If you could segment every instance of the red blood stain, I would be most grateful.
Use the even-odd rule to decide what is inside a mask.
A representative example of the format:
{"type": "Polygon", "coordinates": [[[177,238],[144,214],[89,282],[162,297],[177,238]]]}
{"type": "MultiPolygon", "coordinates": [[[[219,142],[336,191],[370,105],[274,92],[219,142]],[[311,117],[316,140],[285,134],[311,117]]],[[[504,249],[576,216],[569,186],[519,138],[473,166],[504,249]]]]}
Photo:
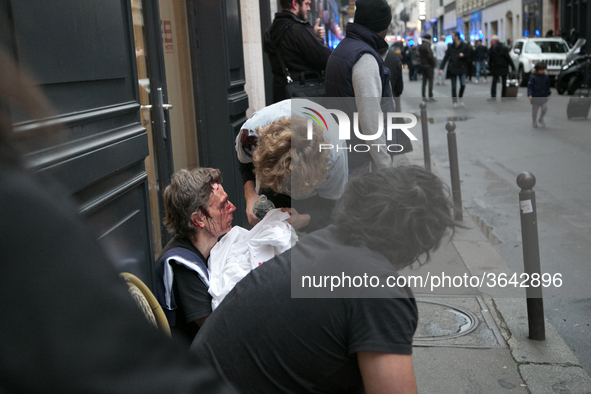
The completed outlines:
{"type": "Polygon", "coordinates": [[[249,135],[252,131],[245,129],[241,131],[241,135],[240,140],[241,145],[245,151],[250,152],[255,148],[258,142],[258,138],[254,135],[249,135]]]}

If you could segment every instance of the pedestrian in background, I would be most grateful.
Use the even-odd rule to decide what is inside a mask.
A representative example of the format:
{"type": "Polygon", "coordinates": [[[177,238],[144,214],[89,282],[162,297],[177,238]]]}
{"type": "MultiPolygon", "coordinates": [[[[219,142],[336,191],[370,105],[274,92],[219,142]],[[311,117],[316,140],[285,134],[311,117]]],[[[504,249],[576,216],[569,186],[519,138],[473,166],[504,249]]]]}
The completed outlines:
{"type": "Polygon", "coordinates": [[[401,112],[400,97],[404,89],[404,85],[402,75],[402,63],[401,56],[396,53],[396,49],[391,46],[384,60],[384,64],[390,71],[390,80],[392,95],[394,99],[396,112],[401,112]]]}
{"type": "Polygon", "coordinates": [[[454,108],[459,105],[464,106],[463,100],[463,96],[465,88],[465,82],[467,70],[468,48],[461,38],[459,33],[455,32],[453,36],[453,44],[449,45],[445,56],[439,69],[439,74],[442,74],[444,69],[449,61],[449,68],[448,72],[451,78],[452,90],[452,99],[454,108]],[[457,82],[459,78],[460,84],[459,99],[458,101],[457,86],[457,82]]]}
{"type": "Polygon", "coordinates": [[[409,76],[410,74],[411,67],[410,56],[410,48],[408,44],[407,45],[406,43],[401,52],[402,57],[402,61],[404,65],[406,65],[409,71],[409,76]]]}
{"type": "Polygon", "coordinates": [[[491,39],[491,48],[489,52],[489,66],[492,74],[491,97],[489,101],[496,101],[496,86],[500,79],[502,84],[501,93],[501,97],[506,97],[506,89],[507,77],[509,66],[514,72],[516,69],[509,55],[508,49],[504,46],[500,44],[499,36],[493,35],[491,39]]]}
{"type": "Polygon", "coordinates": [[[575,44],[580,36],[579,32],[574,28],[573,27],[570,31],[570,33],[568,41],[571,47],[575,44]]]}
{"type": "Polygon", "coordinates": [[[475,83],[478,84],[479,82],[481,73],[483,74],[485,84],[487,81],[487,74],[486,61],[488,57],[488,48],[482,44],[482,40],[476,40],[476,47],[474,51],[474,61],[476,69],[476,79],[475,83]]]}
{"type": "Polygon", "coordinates": [[[307,22],[307,14],[310,9],[310,0],[280,0],[282,11],[276,13],[272,24],[264,34],[263,49],[268,54],[273,76],[273,101],[276,103],[288,98],[285,89],[288,83],[284,69],[279,58],[280,54],[293,79],[302,72],[313,71],[320,74],[324,73],[331,51],[324,43],[325,29],[320,26],[320,19],[317,19],[314,26],[307,22]]]}
{"type": "Polygon", "coordinates": [[[425,93],[427,82],[429,86],[429,101],[436,101],[433,97],[434,70],[436,63],[431,47],[432,43],[430,34],[426,34],[423,38],[422,43],[419,48],[420,60],[420,66],[423,79],[422,82],[422,97],[426,98],[426,91],[425,93]]]}
{"type": "Polygon", "coordinates": [[[550,85],[550,80],[546,73],[547,64],[539,61],[534,67],[534,72],[530,77],[528,84],[528,97],[530,100],[532,107],[532,118],[533,122],[532,124],[534,128],[538,128],[538,122],[543,127],[545,126],[544,117],[547,111],[547,102],[551,94],[550,85]],[[542,110],[538,121],[537,115],[540,108],[542,110]]]}
{"type": "Polygon", "coordinates": [[[472,82],[472,76],[473,76],[475,72],[474,59],[474,49],[471,43],[467,41],[466,45],[468,50],[467,55],[467,82],[468,80],[471,84],[472,82]]]}
{"type": "Polygon", "coordinates": [[[409,69],[409,79],[412,80],[418,80],[418,72],[420,68],[420,55],[417,44],[410,47],[410,61],[412,68],[409,69]]]}
{"type": "MultiPolygon", "coordinates": [[[[325,85],[327,97],[349,97],[349,100],[340,100],[341,109],[348,114],[358,113],[359,117],[358,121],[362,134],[373,135],[378,127],[379,111],[383,115],[395,110],[390,83],[390,71],[384,64],[384,58],[389,48],[385,38],[392,19],[391,7],[386,0],[357,0],[354,22],[347,24],[345,37],[333,52],[327,65],[325,85]]],[[[391,155],[384,149],[379,149],[379,143],[387,143],[385,133],[374,139],[374,145],[367,151],[349,151],[348,158],[349,176],[371,172],[373,168],[393,167],[391,155]]],[[[398,144],[403,146],[400,152],[406,153],[412,151],[412,143],[405,133],[397,133],[391,137],[398,144]]],[[[356,134],[349,142],[352,146],[362,141],[356,134]]]]}
{"type": "MultiPolygon", "coordinates": [[[[445,42],[446,37],[443,35],[441,35],[436,45],[436,66],[438,70],[442,63],[446,53],[448,46],[445,42]]],[[[442,73],[438,73],[436,77],[437,85],[445,85],[445,81],[447,73],[447,64],[442,73]]]]}

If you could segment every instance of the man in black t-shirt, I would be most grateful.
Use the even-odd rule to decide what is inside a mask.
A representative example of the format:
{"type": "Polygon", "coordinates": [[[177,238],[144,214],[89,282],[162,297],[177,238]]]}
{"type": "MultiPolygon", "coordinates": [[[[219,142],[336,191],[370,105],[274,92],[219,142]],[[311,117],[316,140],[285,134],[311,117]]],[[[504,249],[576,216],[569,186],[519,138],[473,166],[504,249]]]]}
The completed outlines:
{"type": "Polygon", "coordinates": [[[412,340],[418,321],[416,304],[410,288],[375,285],[374,276],[379,283],[386,284],[389,278],[397,276],[396,270],[412,263],[421,255],[437,247],[448,228],[454,228],[450,202],[441,181],[431,173],[419,167],[407,166],[380,170],[350,179],[342,199],[343,205],[337,216],[337,224],[310,234],[290,250],[259,266],[237,284],[204,325],[192,345],[192,350],[209,361],[238,391],[246,393],[304,392],[315,393],[338,392],[398,392],[411,393],[416,391],[412,360],[412,340]],[[322,278],[343,277],[342,286],[334,288],[322,278]],[[370,277],[370,285],[357,282],[365,275],[370,277]],[[353,284],[346,285],[346,277],[352,278],[353,284]]]}
{"type": "Polygon", "coordinates": [[[201,326],[212,312],[211,303],[212,298],[208,292],[209,278],[207,260],[211,250],[221,236],[230,230],[235,207],[229,200],[221,185],[222,177],[220,170],[205,168],[199,168],[192,170],[182,170],[172,175],[171,183],[164,192],[163,196],[166,213],[165,224],[174,237],[166,246],[157,260],[157,297],[164,310],[171,328],[173,337],[180,338],[190,343],[201,326]]]}

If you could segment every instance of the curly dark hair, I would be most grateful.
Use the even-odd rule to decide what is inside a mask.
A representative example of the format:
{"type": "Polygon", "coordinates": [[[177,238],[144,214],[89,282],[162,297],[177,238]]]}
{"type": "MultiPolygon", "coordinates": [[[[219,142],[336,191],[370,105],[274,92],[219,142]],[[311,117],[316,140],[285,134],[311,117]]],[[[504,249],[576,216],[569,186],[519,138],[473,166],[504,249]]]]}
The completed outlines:
{"type": "Polygon", "coordinates": [[[453,205],[450,200],[448,187],[435,175],[421,167],[415,166],[403,166],[401,167],[384,169],[353,178],[348,182],[342,199],[343,204],[337,213],[336,223],[339,231],[346,241],[352,244],[363,245],[384,255],[399,270],[418,260],[421,255],[426,254],[426,262],[430,257],[430,251],[437,249],[448,228],[454,232],[455,227],[463,227],[453,220],[453,205]]]}
{"type": "Polygon", "coordinates": [[[191,170],[183,169],[172,175],[171,184],[167,186],[163,194],[163,198],[166,212],[164,222],[169,232],[181,237],[188,238],[193,238],[197,231],[197,228],[191,220],[192,213],[199,211],[203,212],[207,216],[207,211],[205,208],[209,202],[212,191],[212,185],[216,183],[222,184],[222,175],[219,170],[211,168],[199,168],[191,170]]]}

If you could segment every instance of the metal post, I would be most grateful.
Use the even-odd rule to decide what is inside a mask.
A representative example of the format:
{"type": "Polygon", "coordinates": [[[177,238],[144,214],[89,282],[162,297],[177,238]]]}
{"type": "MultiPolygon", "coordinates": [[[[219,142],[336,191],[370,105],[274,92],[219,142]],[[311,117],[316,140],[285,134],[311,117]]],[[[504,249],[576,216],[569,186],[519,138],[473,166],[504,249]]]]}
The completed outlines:
{"type": "Polygon", "coordinates": [[[534,186],[536,182],[535,176],[528,172],[522,172],[517,178],[517,184],[521,189],[519,194],[524,264],[525,273],[529,275],[528,286],[526,290],[529,332],[529,338],[533,340],[545,340],[545,325],[542,293],[538,235],[536,205],[534,186]],[[538,275],[538,286],[532,287],[532,275],[538,275]]]}
{"type": "Polygon", "coordinates": [[[449,157],[452,192],[455,214],[455,220],[459,221],[463,221],[462,205],[460,185],[459,166],[455,131],[456,127],[455,122],[449,121],[446,125],[448,144],[449,157]]]}
{"type": "Polygon", "coordinates": [[[424,161],[425,169],[431,171],[430,147],[429,142],[428,124],[428,120],[426,108],[427,108],[427,104],[424,101],[420,103],[421,115],[421,120],[423,143],[424,157],[424,161]]]}

